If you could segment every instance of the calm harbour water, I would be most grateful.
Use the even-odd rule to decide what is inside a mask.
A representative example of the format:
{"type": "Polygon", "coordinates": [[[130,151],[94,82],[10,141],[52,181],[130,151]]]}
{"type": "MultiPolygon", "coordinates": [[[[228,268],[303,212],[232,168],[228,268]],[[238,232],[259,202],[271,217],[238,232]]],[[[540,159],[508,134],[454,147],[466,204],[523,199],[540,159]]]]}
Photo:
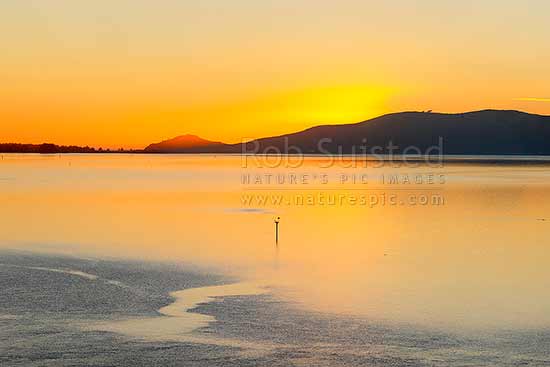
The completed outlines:
{"type": "Polygon", "coordinates": [[[131,155],[4,155],[0,163],[0,271],[1,281],[0,324],[2,338],[0,360],[9,365],[237,365],[364,365],[369,366],[464,365],[550,365],[550,267],[550,170],[548,165],[447,163],[440,167],[422,164],[418,167],[339,163],[327,168],[325,159],[309,157],[298,167],[266,167],[266,161],[231,156],[131,155]],[[263,291],[203,294],[218,297],[193,304],[192,312],[209,316],[203,324],[180,339],[170,323],[154,322],[167,317],[161,310],[175,301],[172,292],[193,288],[227,284],[239,281],[253,282],[263,291]],[[280,242],[275,246],[274,218],[280,217],[280,242]]]}

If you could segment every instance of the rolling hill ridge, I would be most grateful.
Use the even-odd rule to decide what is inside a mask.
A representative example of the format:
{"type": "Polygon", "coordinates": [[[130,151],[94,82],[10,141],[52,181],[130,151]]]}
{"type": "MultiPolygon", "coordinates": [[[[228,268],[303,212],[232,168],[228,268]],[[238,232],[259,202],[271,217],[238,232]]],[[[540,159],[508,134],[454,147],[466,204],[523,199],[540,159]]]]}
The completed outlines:
{"type": "Polygon", "coordinates": [[[305,154],[348,154],[359,153],[364,150],[370,153],[383,154],[392,149],[392,153],[425,153],[430,147],[441,146],[443,154],[458,155],[550,155],[550,116],[538,115],[512,110],[484,110],[472,112],[454,114],[417,112],[405,112],[389,114],[354,124],[316,126],[299,132],[254,140],[243,144],[229,144],[208,141],[191,135],[180,137],[149,145],[143,152],[158,153],[279,153],[293,154],[299,151],[305,154]]]}

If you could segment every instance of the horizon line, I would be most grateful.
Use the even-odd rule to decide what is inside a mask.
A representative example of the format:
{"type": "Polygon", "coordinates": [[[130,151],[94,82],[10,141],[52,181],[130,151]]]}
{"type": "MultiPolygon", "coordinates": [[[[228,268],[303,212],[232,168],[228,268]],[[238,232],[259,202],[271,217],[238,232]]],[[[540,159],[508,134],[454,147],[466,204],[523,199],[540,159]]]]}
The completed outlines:
{"type": "MultiPolygon", "coordinates": [[[[484,108],[482,109],[463,112],[442,112],[430,110],[409,110],[385,113],[362,121],[334,124],[321,124],[312,126],[301,130],[270,136],[254,138],[249,138],[237,143],[227,143],[220,141],[211,141],[193,133],[186,133],[167,138],[157,143],[148,143],[147,146],[139,148],[126,148],[122,147],[114,148],[105,148],[101,146],[89,145],[77,145],[73,143],[67,144],[44,141],[39,143],[9,142],[4,142],[0,141],[0,145],[28,145],[32,146],[53,145],[60,147],[70,147],[99,150],[111,152],[123,151],[128,152],[137,152],[145,150],[149,145],[156,144],[169,140],[184,136],[194,136],[206,141],[228,145],[234,145],[246,143],[257,140],[268,138],[276,138],[291,134],[303,132],[321,126],[342,126],[358,124],[381,118],[385,116],[410,113],[420,113],[438,115],[461,115],[475,113],[492,111],[505,112],[515,112],[537,116],[550,117],[550,115],[526,112],[521,110],[509,109],[484,108]]],[[[550,98],[538,98],[526,97],[524,98],[517,98],[513,100],[541,102],[550,102],[550,98]]]]}

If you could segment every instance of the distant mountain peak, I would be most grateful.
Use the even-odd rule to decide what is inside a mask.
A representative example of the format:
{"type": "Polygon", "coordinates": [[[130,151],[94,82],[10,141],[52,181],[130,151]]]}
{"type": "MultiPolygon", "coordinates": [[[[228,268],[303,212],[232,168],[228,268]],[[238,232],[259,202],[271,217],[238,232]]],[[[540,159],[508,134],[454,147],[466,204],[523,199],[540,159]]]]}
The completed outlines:
{"type": "Polygon", "coordinates": [[[219,142],[213,142],[202,138],[196,135],[190,134],[184,134],[186,135],[181,135],[174,138],[163,141],[162,143],[171,144],[169,143],[188,144],[191,146],[200,145],[202,145],[219,144],[219,142]]]}
{"type": "Polygon", "coordinates": [[[151,144],[145,148],[145,152],[174,152],[178,151],[182,149],[186,149],[190,150],[197,149],[199,150],[208,147],[224,145],[223,143],[219,142],[210,141],[202,138],[196,135],[190,134],[186,134],[175,137],[171,139],[165,140],[158,143],[151,144]]]}

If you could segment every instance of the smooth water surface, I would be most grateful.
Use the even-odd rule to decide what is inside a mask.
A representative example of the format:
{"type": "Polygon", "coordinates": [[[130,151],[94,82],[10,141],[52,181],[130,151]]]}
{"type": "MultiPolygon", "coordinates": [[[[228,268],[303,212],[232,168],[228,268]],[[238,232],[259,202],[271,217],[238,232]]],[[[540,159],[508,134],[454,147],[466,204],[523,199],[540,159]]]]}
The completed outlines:
{"type": "MultiPolygon", "coordinates": [[[[496,346],[498,338],[489,338],[488,352],[466,349],[467,341],[438,344],[432,352],[416,351],[412,354],[448,365],[450,355],[443,351],[462,349],[464,355],[482,353],[484,359],[475,360],[478,365],[496,358],[517,358],[530,351],[543,358],[528,339],[550,328],[550,299],[547,292],[550,281],[550,166],[542,164],[499,164],[457,163],[408,165],[338,162],[327,168],[326,158],[307,157],[297,168],[294,162],[284,162],[276,167],[265,158],[201,155],[95,155],[4,155],[0,163],[0,247],[35,254],[61,254],[83,259],[183,263],[229,277],[254,282],[270,293],[240,298],[223,298],[223,302],[204,305],[198,312],[215,316],[218,321],[211,326],[216,337],[261,344],[279,342],[285,344],[304,343],[317,333],[316,348],[335,340],[343,347],[351,342],[357,351],[404,357],[387,346],[381,350],[365,346],[373,341],[361,338],[396,334],[399,341],[409,340],[408,330],[423,330],[470,338],[503,333],[513,338],[496,346]],[[255,321],[264,325],[294,324],[293,330],[265,335],[253,327],[255,321]],[[275,245],[275,217],[280,217],[279,243],[275,245]],[[246,322],[246,314],[255,317],[246,322]]],[[[88,268],[29,263],[26,269],[51,267],[59,270],[51,276],[79,276],[66,271],[89,273],[88,268]]],[[[150,305],[153,311],[169,305],[169,293],[188,287],[174,285],[160,292],[167,299],[150,305]]],[[[418,333],[410,339],[415,347],[435,342],[418,339],[418,333]]],[[[127,284],[129,278],[111,276],[108,280],[127,284]]],[[[18,268],[1,268],[8,273],[18,268]]],[[[197,285],[218,284],[206,281],[197,285]]],[[[467,361],[460,356],[458,365],[467,361]]],[[[85,316],[78,324],[87,324],[85,316]]]]}

